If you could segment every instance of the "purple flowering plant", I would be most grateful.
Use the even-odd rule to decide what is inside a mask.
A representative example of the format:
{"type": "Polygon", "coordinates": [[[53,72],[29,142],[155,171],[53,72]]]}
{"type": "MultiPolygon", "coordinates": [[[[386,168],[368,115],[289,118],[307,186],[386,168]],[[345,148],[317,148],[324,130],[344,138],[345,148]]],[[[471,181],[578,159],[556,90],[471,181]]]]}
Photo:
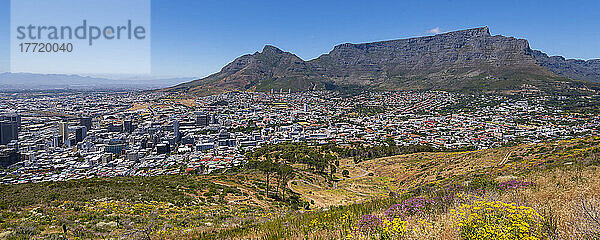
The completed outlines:
{"type": "Polygon", "coordinates": [[[366,214],[368,215],[363,215],[360,219],[357,225],[357,230],[364,234],[368,235],[376,232],[378,228],[379,228],[381,224],[381,220],[376,216],[372,214],[366,214]]]}
{"type": "Polygon", "coordinates": [[[393,205],[384,212],[385,217],[389,219],[399,218],[404,219],[408,216],[416,215],[421,214],[428,209],[430,209],[434,203],[433,201],[422,197],[415,197],[404,200],[402,203],[393,205]]]}

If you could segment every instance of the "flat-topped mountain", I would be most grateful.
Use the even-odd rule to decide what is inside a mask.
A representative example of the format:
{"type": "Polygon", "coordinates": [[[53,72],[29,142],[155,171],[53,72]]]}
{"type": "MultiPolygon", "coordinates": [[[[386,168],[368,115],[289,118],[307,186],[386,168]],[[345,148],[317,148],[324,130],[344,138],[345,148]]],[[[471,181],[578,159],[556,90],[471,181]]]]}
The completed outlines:
{"type": "Polygon", "coordinates": [[[227,91],[256,91],[290,89],[294,91],[356,87],[375,90],[440,90],[482,92],[550,92],[557,91],[566,92],[597,91],[598,84],[578,80],[596,81],[600,83],[600,60],[583,61],[579,60],[566,60],[561,57],[550,57],[539,51],[532,51],[527,40],[490,34],[488,27],[482,27],[423,37],[358,44],[347,43],[338,45],[330,52],[310,61],[305,61],[293,54],[268,45],[262,51],[242,56],[227,65],[219,72],[204,78],[166,89],[172,91],[183,91],[204,95],[227,91]]]}

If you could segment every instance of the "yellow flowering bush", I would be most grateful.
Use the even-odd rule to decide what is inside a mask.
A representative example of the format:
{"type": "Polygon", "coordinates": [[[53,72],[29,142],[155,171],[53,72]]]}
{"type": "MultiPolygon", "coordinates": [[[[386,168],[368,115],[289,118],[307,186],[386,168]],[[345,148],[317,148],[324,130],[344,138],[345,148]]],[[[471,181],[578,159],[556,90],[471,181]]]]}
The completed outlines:
{"type": "Polygon", "coordinates": [[[407,231],[408,221],[405,221],[400,218],[395,218],[391,220],[384,219],[382,222],[382,236],[390,238],[394,236],[400,236],[404,235],[407,231]]]}
{"type": "Polygon", "coordinates": [[[412,228],[412,231],[418,234],[425,235],[427,235],[431,233],[434,228],[434,227],[433,223],[425,219],[418,219],[412,228]]]}
{"type": "Polygon", "coordinates": [[[463,204],[457,209],[452,211],[454,221],[462,239],[477,240],[505,239],[510,240],[524,239],[525,240],[534,240],[547,239],[547,236],[542,231],[542,224],[543,218],[532,207],[518,206],[513,203],[506,203],[499,201],[489,201],[480,199],[475,201],[471,204],[463,204]]]}

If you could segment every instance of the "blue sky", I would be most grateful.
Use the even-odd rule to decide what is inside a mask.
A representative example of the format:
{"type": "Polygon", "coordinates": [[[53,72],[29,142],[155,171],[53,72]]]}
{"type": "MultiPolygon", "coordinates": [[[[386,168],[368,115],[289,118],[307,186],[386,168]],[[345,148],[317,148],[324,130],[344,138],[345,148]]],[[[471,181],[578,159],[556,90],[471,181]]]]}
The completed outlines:
{"type": "MultiPolygon", "coordinates": [[[[337,44],[348,42],[356,43],[427,35],[429,30],[438,28],[442,32],[489,25],[491,33],[528,39],[532,48],[541,50],[551,55],[560,55],[570,58],[592,59],[600,57],[600,3],[596,1],[515,1],[511,0],[497,1],[375,1],[311,1],[251,1],[153,0],[151,16],[152,30],[152,75],[163,77],[188,76],[201,77],[217,71],[223,66],[240,55],[260,51],[265,44],[271,44],[307,60],[328,52],[337,44]]],[[[0,72],[9,71],[9,20],[10,0],[0,0],[0,72]]]]}

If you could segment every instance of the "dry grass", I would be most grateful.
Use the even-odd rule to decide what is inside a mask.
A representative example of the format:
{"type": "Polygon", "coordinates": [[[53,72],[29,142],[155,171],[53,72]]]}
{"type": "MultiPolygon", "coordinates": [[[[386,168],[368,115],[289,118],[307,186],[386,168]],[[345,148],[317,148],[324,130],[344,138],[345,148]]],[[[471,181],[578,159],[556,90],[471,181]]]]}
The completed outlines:
{"type": "MultiPolygon", "coordinates": [[[[472,200],[463,196],[477,196],[490,201],[499,201],[530,207],[543,216],[543,229],[549,239],[600,239],[600,137],[571,140],[459,153],[422,153],[396,156],[366,161],[355,165],[348,159],[341,160],[337,175],[340,179],[342,169],[348,169],[352,178],[339,182],[336,189],[324,176],[297,169],[296,181],[289,183],[289,188],[298,193],[307,201],[314,201],[313,210],[283,211],[272,202],[256,196],[262,192],[265,176],[257,172],[233,175],[200,177],[207,181],[239,189],[244,195],[227,195],[222,198],[232,206],[238,201],[243,205],[260,209],[249,221],[228,221],[235,212],[226,212],[229,216],[211,216],[216,223],[218,218],[222,224],[197,226],[153,235],[153,239],[366,239],[355,228],[359,219],[366,214],[373,214],[383,219],[386,209],[411,197],[420,196],[438,201],[428,212],[407,216],[408,230],[403,236],[396,236],[390,239],[460,239],[460,234],[451,211],[472,200]],[[534,182],[535,186],[517,189],[500,189],[498,183],[510,180],[534,182]],[[374,174],[366,176],[360,168],[374,174]],[[459,186],[458,190],[448,190],[450,186],[459,186]],[[451,200],[438,200],[446,196],[451,200]],[[480,185],[482,181],[491,185],[480,185]],[[396,193],[389,198],[390,192],[396,193]]],[[[210,208],[220,208],[221,203],[205,205],[210,208]]],[[[199,191],[195,195],[201,198],[206,192],[199,191]]],[[[31,210],[32,206],[23,210],[23,216],[28,217],[25,212],[31,210]]],[[[124,229],[107,229],[119,233],[124,229]]],[[[62,209],[52,209],[58,215],[62,209]]],[[[115,236],[109,232],[102,236],[115,236]]]]}
{"type": "MultiPolygon", "coordinates": [[[[401,198],[380,197],[392,191],[414,197],[414,190],[427,186],[441,188],[452,183],[468,187],[473,179],[481,176],[500,182],[515,180],[535,182],[536,186],[520,189],[504,189],[493,188],[480,192],[482,198],[491,201],[498,201],[531,207],[543,217],[542,224],[544,233],[548,239],[600,239],[600,178],[598,162],[600,139],[596,137],[538,144],[530,144],[504,148],[460,153],[422,153],[389,157],[362,162],[357,166],[375,174],[345,181],[338,183],[339,188],[375,197],[370,198],[354,193],[361,203],[333,208],[324,212],[305,213],[299,216],[283,216],[273,222],[292,224],[283,236],[272,232],[285,231],[274,228],[256,228],[251,236],[260,239],[273,239],[268,236],[282,236],[287,239],[365,239],[358,232],[347,231],[341,223],[328,227],[310,227],[312,222],[323,223],[340,222],[340,215],[348,214],[353,217],[352,224],[356,224],[361,214],[372,214],[382,217],[387,207],[402,200],[401,198]],[[301,226],[307,226],[312,230],[304,233],[301,226]]],[[[452,218],[453,213],[448,210],[456,208],[466,200],[456,199],[441,210],[421,215],[409,217],[409,231],[401,239],[459,239],[459,232],[452,218]]],[[[336,197],[323,193],[332,191],[326,187],[317,188],[306,185],[307,189],[300,192],[310,191],[312,195],[319,194],[319,202],[331,201],[327,207],[334,205],[336,197]]],[[[431,192],[419,191],[421,195],[430,198],[434,197],[431,192]]],[[[355,176],[360,175],[357,170],[350,175],[355,176]]],[[[348,191],[339,194],[345,195],[348,191]]]]}

